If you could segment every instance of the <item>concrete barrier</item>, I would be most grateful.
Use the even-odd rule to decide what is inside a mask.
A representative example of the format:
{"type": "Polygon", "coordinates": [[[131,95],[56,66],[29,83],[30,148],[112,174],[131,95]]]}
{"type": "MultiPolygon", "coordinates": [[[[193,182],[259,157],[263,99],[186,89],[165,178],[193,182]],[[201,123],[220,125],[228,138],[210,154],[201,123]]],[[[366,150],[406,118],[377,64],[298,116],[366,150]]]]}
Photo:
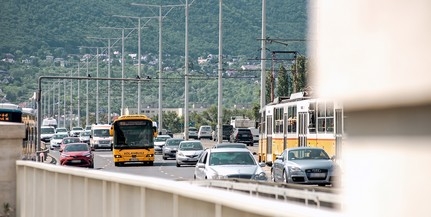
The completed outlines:
{"type": "Polygon", "coordinates": [[[10,207],[10,211],[9,216],[15,216],[14,210],[16,206],[16,178],[15,161],[21,158],[22,150],[23,139],[25,136],[25,128],[23,124],[17,123],[4,122],[0,122],[0,187],[0,204],[2,207],[0,211],[0,215],[3,215],[4,209],[3,205],[7,205],[10,207]]]}
{"type": "Polygon", "coordinates": [[[112,217],[129,216],[174,217],[221,217],[244,216],[256,217],[275,216],[283,217],[292,216],[340,216],[340,213],[324,209],[317,209],[305,206],[251,196],[240,193],[202,187],[183,182],[173,181],[163,179],[88,169],[45,164],[29,161],[17,161],[17,216],[42,216],[46,217],[69,216],[108,216],[112,217]]]}

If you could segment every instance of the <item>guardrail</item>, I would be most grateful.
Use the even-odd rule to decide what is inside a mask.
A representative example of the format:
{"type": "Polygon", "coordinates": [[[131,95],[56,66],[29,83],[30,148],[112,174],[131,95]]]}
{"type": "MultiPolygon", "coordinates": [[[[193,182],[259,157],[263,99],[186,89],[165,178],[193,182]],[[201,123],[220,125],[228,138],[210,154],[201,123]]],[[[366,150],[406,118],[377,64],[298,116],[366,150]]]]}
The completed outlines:
{"type": "Polygon", "coordinates": [[[17,183],[17,205],[16,212],[17,216],[66,216],[109,216],[113,217],[128,216],[142,216],[163,217],[167,216],[180,217],[221,217],[244,216],[264,217],[269,216],[287,217],[298,216],[312,217],[341,216],[339,212],[332,210],[318,209],[311,207],[264,198],[259,198],[241,193],[198,186],[188,183],[148,177],[80,168],[76,168],[29,161],[16,161],[17,183]]]}
{"type": "Polygon", "coordinates": [[[202,180],[186,181],[189,183],[200,186],[212,188],[218,188],[230,191],[242,192],[252,196],[259,197],[270,198],[280,200],[287,202],[298,202],[307,206],[311,206],[319,208],[324,207],[338,210],[342,209],[343,205],[341,197],[341,193],[338,189],[318,187],[302,185],[280,183],[262,182],[248,180],[234,179],[228,180],[202,180]]]}

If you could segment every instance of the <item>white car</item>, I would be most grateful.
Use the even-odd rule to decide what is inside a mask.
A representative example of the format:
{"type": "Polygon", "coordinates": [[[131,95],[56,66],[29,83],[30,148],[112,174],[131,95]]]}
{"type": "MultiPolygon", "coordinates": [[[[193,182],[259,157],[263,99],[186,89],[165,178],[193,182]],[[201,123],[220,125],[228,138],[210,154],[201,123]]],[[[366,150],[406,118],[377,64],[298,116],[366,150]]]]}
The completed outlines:
{"type": "Polygon", "coordinates": [[[199,128],[198,137],[199,140],[203,138],[212,139],[212,133],[213,131],[211,126],[207,125],[204,125],[199,128]]]}
{"type": "Polygon", "coordinates": [[[196,164],[201,153],[203,152],[204,148],[202,144],[199,140],[186,140],[188,141],[184,141],[180,142],[176,155],[176,166],[179,167],[182,165],[194,165],[196,164]]]}
{"type": "Polygon", "coordinates": [[[73,127],[71,131],[69,132],[69,136],[74,137],[78,137],[79,135],[83,130],[83,128],[81,127],[73,127]]]}
{"type": "Polygon", "coordinates": [[[62,143],[63,138],[68,137],[68,134],[63,132],[59,132],[61,133],[57,133],[52,136],[50,142],[50,149],[53,150],[56,148],[60,148],[60,144],[62,143]]]}
{"type": "Polygon", "coordinates": [[[163,135],[158,135],[154,140],[154,145],[155,153],[162,153],[163,149],[164,145],[165,147],[166,140],[171,138],[169,135],[165,135],[161,134],[163,135]]]}
{"type": "Polygon", "coordinates": [[[267,176],[262,167],[264,167],[266,163],[258,163],[252,153],[246,148],[213,148],[211,149],[206,149],[201,155],[195,167],[194,175],[194,179],[229,179],[233,178],[240,179],[249,179],[259,181],[267,181],[267,176]]]}
{"type": "MultiPolygon", "coordinates": [[[[197,139],[198,137],[198,129],[194,127],[189,127],[188,129],[189,139],[197,139]]],[[[184,132],[183,139],[185,139],[185,134],[184,132]]]]}

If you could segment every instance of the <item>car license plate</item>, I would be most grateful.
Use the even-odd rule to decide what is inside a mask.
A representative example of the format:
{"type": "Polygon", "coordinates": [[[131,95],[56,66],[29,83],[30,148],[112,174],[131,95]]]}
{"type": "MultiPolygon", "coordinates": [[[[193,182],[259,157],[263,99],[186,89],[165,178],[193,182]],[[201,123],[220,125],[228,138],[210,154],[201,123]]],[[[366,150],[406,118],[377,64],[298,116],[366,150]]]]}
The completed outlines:
{"type": "Polygon", "coordinates": [[[323,178],[327,175],[324,173],[311,173],[310,176],[310,178],[323,178]]]}
{"type": "Polygon", "coordinates": [[[73,160],[70,162],[75,163],[80,163],[82,161],[80,160],[73,160]]]}
{"type": "Polygon", "coordinates": [[[130,161],[138,161],[138,159],[134,157],[130,158],[130,161]]]}

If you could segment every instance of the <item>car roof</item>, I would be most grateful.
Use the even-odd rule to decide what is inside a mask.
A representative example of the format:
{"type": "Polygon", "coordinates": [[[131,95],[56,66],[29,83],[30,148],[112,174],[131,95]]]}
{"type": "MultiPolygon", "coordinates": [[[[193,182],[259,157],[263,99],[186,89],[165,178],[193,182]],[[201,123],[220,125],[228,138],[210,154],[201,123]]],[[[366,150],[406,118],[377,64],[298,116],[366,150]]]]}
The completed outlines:
{"type": "Polygon", "coordinates": [[[212,147],[215,148],[226,148],[224,147],[231,148],[247,148],[246,144],[242,143],[218,143],[220,144],[216,144],[212,147]]]}
{"type": "Polygon", "coordinates": [[[323,148],[315,147],[294,147],[296,148],[291,148],[285,149],[290,151],[293,150],[297,150],[310,149],[325,150],[323,148]]]}
{"type": "Polygon", "coordinates": [[[217,148],[215,149],[210,149],[210,152],[216,153],[219,152],[247,152],[251,154],[252,154],[250,150],[249,149],[239,148],[217,148]]]}
{"type": "Polygon", "coordinates": [[[164,134],[156,136],[159,137],[167,137],[172,138],[168,135],[164,134]]]}
{"type": "Polygon", "coordinates": [[[201,143],[202,145],[202,142],[198,140],[184,140],[180,142],[183,143],[201,143]]]}
{"type": "Polygon", "coordinates": [[[170,140],[179,140],[183,141],[185,139],[179,138],[169,138],[171,139],[167,139],[167,141],[170,140]]]}

